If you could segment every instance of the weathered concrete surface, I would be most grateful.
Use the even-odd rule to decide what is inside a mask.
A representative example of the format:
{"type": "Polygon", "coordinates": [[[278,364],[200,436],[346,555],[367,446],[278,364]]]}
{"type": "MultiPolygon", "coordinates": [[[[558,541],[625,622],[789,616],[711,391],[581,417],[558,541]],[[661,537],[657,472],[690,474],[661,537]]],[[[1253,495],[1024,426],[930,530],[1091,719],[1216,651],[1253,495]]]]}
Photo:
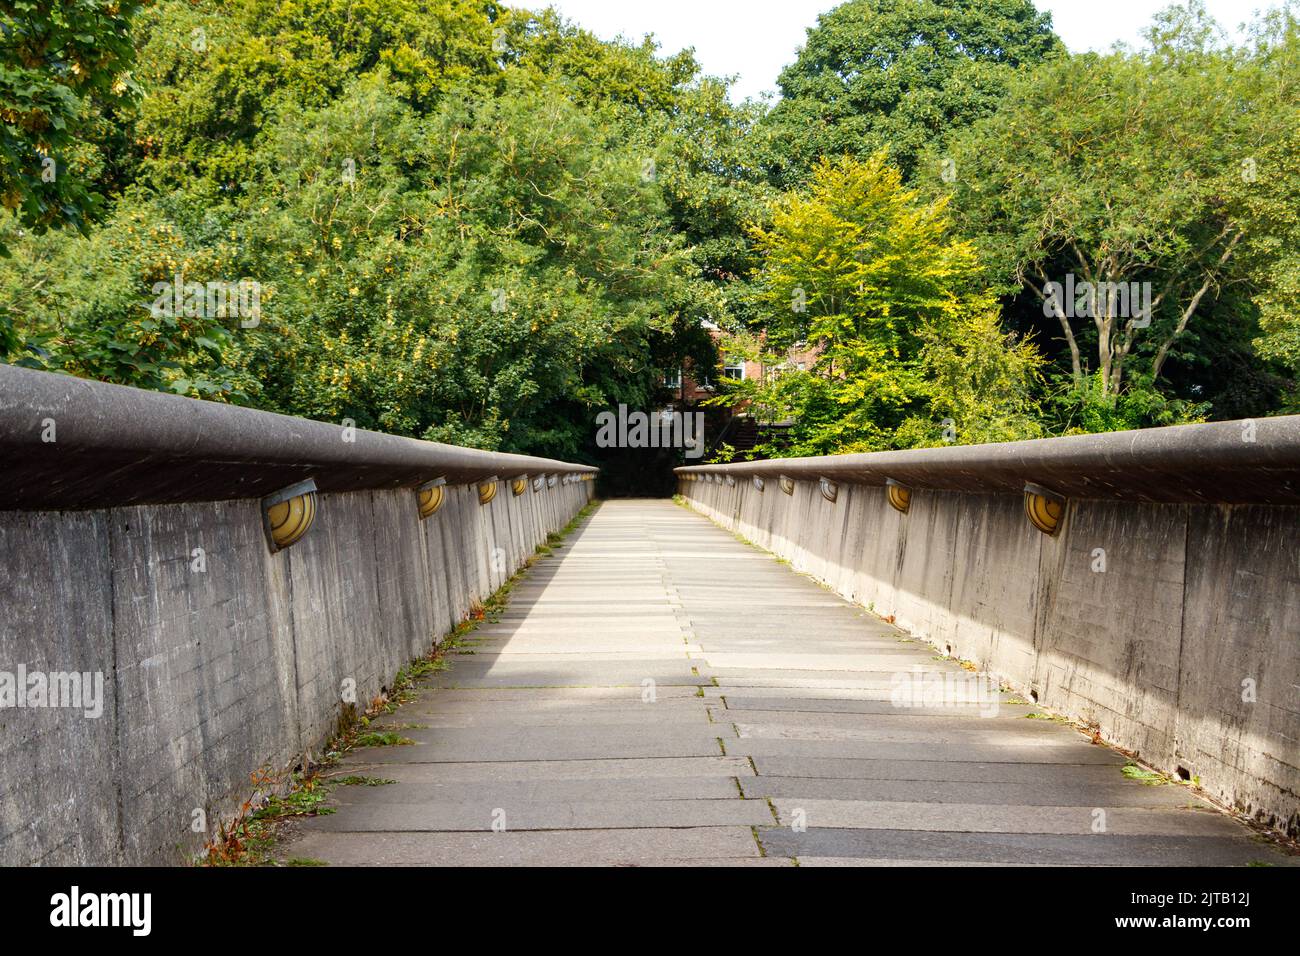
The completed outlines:
{"type": "Polygon", "coordinates": [[[978,705],[896,706],[897,677],[970,678],[952,661],[671,502],[606,502],[570,540],[521,579],[499,620],[487,623],[445,672],[423,683],[417,700],[381,720],[416,743],[356,750],[332,774],[336,779],[360,774],[393,782],[376,786],[338,785],[329,797],[336,812],[303,822],[280,855],[341,865],[785,865],[807,858],[821,865],[928,863],[1246,864],[1290,861],[1181,785],[1146,786],[1123,775],[1124,758],[996,691],[978,705]]]}
{"type": "MultiPolygon", "coordinates": [[[[1241,423],[1139,433],[994,446],[684,469],[680,489],[693,508],[931,644],[1007,681],[1019,693],[1096,727],[1103,736],[1169,773],[1195,777],[1214,797],[1294,836],[1300,835],[1300,507],[1292,505],[1204,504],[1197,501],[1242,499],[1289,500],[1297,486],[1287,464],[1300,446],[1293,436],[1295,418],[1273,425],[1266,447],[1240,449],[1241,423]],[[1057,535],[1043,535],[1026,520],[1021,494],[983,494],[981,488],[1063,474],[1066,466],[1078,468],[1068,484],[1093,496],[1069,500],[1057,535]],[[883,474],[972,487],[971,493],[915,486],[906,515],[889,506],[884,486],[843,481],[833,503],[821,495],[817,481],[797,480],[790,496],[771,478],[760,492],[750,476],[775,470],[814,474],[816,461],[828,472],[874,482],[883,474]],[[1227,468],[1237,447],[1240,477],[1222,485],[1218,469],[1227,468]],[[1194,465],[1198,448],[1208,457],[1204,470],[1194,465]],[[1191,469],[1174,483],[1168,480],[1176,468],[1191,469]],[[1159,482],[1141,493],[1132,484],[1159,482]],[[1104,500],[1129,491],[1133,500],[1104,500]],[[1136,469],[1122,478],[1122,464],[1136,469]]],[[[826,691],[871,686],[830,671],[812,674],[802,686],[826,691]]],[[[723,686],[743,686],[744,670],[714,670],[723,686]]]]}
{"type": "MultiPolygon", "coordinates": [[[[104,677],[103,716],[87,719],[80,710],[0,708],[0,865],[178,862],[188,859],[251,789],[250,774],[260,768],[283,770],[304,750],[320,748],[343,714],[345,683],[363,709],[406,662],[426,651],[589,499],[592,482],[575,482],[515,497],[504,483],[493,501],[481,506],[473,486],[450,485],[444,508],[421,523],[410,488],[321,494],[315,525],[297,545],[274,556],[267,551],[258,501],[203,502],[75,512],[0,511],[0,672],[96,671],[104,677]],[[196,810],[206,815],[207,833],[193,831],[196,810]],[[202,549],[204,568],[196,571],[195,549],[202,549]]],[[[697,750],[715,754],[710,737],[697,750]]]]}
{"type": "Polygon", "coordinates": [[[504,479],[526,474],[593,474],[597,468],[552,460],[445,445],[178,396],[0,364],[0,510],[117,507],[128,505],[258,498],[310,477],[321,491],[333,492],[412,487],[439,475],[451,483],[468,484],[492,476],[504,479]]]}
{"type": "Polygon", "coordinates": [[[710,475],[748,482],[753,475],[773,479],[783,475],[814,483],[821,477],[882,489],[890,478],[910,487],[978,494],[1018,494],[1029,481],[1071,498],[1155,502],[1300,504],[1300,415],[1020,441],[806,458],[791,458],[682,467],[677,472],[710,475]]]}

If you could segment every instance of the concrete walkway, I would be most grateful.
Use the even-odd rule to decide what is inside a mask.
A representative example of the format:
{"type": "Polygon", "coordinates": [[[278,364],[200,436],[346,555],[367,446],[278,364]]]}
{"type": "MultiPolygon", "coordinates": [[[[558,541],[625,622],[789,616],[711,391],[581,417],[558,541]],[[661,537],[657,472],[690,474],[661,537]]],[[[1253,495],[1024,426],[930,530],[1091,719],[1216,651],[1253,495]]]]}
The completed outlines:
{"type": "Polygon", "coordinates": [[[929,648],[670,501],[607,502],[551,556],[540,561],[515,589],[506,612],[474,633],[481,641],[420,690],[420,699],[381,721],[417,744],[363,749],[346,758],[341,772],[395,781],[383,786],[338,786],[330,799],[338,812],[306,820],[280,856],[354,865],[614,865],[1021,864],[1209,864],[1286,863],[1286,858],[1178,785],[1150,786],[1123,776],[1124,758],[1002,694],[994,716],[986,704],[901,708],[890,702],[895,676],[965,688],[974,678],[929,648]]]}

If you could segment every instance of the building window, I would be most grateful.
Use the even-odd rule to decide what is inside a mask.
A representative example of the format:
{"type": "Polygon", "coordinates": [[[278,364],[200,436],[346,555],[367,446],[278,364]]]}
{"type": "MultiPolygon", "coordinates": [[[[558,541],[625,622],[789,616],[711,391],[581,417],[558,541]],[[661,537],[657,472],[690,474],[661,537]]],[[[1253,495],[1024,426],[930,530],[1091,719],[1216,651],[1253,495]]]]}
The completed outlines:
{"type": "Polygon", "coordinates": [[[745,367],[743,359],[738,360],[729,360],[723,367],[723,377],[728,379],[741,380],[745,380],[745,367]]]}
{"type": "Polygon", "coordinates": [[[679,368],[664,373],[662,380],[663,386],[670,389],[679,389],[682,385],[682,370],[679,368]]]}

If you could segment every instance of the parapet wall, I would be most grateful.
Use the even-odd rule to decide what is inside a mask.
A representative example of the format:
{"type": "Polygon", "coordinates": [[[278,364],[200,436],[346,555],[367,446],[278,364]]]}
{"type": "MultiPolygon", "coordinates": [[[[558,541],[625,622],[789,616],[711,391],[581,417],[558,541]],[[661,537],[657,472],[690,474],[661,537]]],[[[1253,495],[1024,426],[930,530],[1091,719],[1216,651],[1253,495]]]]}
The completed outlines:
{"type": "Polygon", "coordinates": [[[564,526],[592,496],[591,467],[437,445],[0,366],[0,865],[180,863],[190,858],[251,789],[252,771],[290,767],[305,750],[319,752],[352,700],[363,710],[404,664],[425,652],[523,564],[547,534],[564,526]],[[102,675],[101,713],[88,717],[85,708],[5,705],[4,675],[102,675]],[[309,477],[317,484],[314,522],[299,542],[273,554],[264,530],[262,496],[309,477]],[[447,479],[440,508],[421,521],[416,488],[435,478],[447,479]]]}
{"type": "Polygon", "coordinates": [[[1300,835],[1300,417],[983,446],[678,468],[679,490],[692,508],[932,644],[1005,680],[1020,694],[1096,727],[1102,736],[1168,773],[1195,779],[1218,799],[1295,836],[1300,835]],[[1055,532],[1040,531],[1026,515],[1026,482],[1062,502],[1055,532]],[[887,478],[906,491],[906,512],[891,505],[887,478]]]}

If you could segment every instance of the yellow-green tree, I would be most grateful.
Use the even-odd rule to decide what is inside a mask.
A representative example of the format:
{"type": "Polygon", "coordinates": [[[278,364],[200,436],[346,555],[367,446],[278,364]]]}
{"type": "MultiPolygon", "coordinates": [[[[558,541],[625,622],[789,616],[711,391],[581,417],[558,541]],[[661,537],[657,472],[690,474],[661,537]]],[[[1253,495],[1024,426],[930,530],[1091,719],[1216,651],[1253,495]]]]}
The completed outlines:
{"type": "Polygon", "coordinates": [[[771,225],[754,229],[763,264],[757,278],[764,329],[765,364],[776,371],[764,380],[739,382],[728,389],[725,401],[752,401],[764,418],[793,421],[793,443],[785,453],[812,454],[872,450],[946,440],[971,441],[1035,436],[1032,391],[1037,359],[1029,345],[1011,342],[998,326],[995,305],[978,283],[979,264],[972,244],[953,237],[944,199],[928,203],[904,185],[882,150],[866,160],[822,161],[814,170],[808,190],[786,196],[772,212],[771,225]],[[804,342],[819,350],[811,369],[781,369],[783,354],[804,342]]]}

